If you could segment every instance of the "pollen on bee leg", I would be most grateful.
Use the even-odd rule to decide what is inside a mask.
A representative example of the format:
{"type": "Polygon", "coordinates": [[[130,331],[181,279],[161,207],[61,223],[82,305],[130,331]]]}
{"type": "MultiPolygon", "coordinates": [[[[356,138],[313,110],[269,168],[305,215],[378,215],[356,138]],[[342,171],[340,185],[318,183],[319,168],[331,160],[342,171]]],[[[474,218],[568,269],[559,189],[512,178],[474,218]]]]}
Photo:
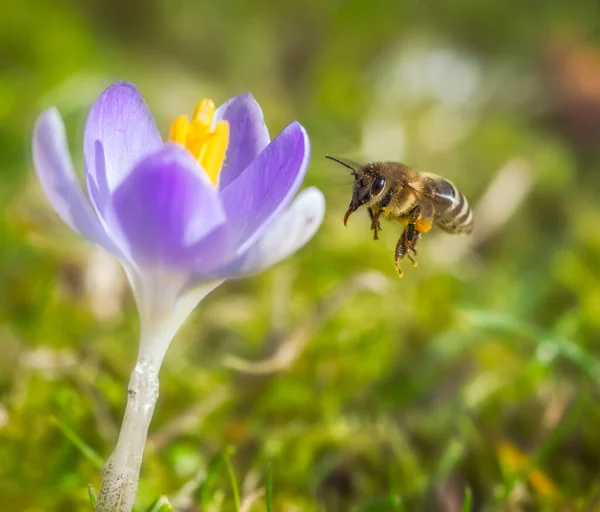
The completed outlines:
{"type": "Polygon", "coordinates": [[[403,276],[403,272],[399,265],[397,264],[396,263],[395,270],[396,268],[396,273],[399,278],[402,278],[403,276]]]}
{"type": "Polygon", "coordinates": [[[429,231],[431,229],[432,225],[432,219],[426,219],[420,218],[422,219],[418,219],[415,223],[415,227],[418,232],[425,233],[429,231]]]}

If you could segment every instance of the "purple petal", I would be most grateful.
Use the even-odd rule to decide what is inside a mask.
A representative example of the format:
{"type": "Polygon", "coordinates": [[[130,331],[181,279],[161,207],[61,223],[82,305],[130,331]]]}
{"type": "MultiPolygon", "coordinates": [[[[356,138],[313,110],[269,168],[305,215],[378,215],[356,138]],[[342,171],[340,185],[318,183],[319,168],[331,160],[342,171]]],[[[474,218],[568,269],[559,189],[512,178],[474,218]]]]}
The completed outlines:
{"type": "Polygon", "coordinates": [[[90,241],[103,247],[115,254],[120,255],[120,252],[106,234],[97,216],[86,199],[76,176],[68,148],[64,124],[56,108],[50,108],[42,113],[37,120],[34,128],[33,143],[33,155],[35,168],[40,182],[44,191],[58,214],[70,227],[90,241]]]}
{"type": "Polygon", "coordinates": [[[103,216],[110,202],[110,196],[125,179],[141,159],[159,149],[163,143],[151,113],[136,86],[129,83],[123,82],[112,85],[100,96],[91,109],[85,129],[84,150],[88,190],[95,207],[103,216]]]}
{"type": "Polygon", "coordinates": [[[215,123],[221,120],[227,120],[230,126],[230,137],[225,164],[219,178],[219,189],[224,189],[242,173],[246,168],[264,149],[270,142],[268,130],[266,126],[261,108],[252,95],[249,93],[232,98],[219,107],[215,114],[215,123]]]}
{"type": "Polygon", "coordinates": [[[265,234],[241,256],[217,272],[218,277],[229,278],[244,277],[261,272],[274,265],[293,254],[306,244],[314,235],[320,226],[324,217],[325,209],[325,200],[321,191],[312,187],[301,192],[286,211],[274,221],[265,234]]]}
{"type": "Polygon", "coordinates": [[[138,164],[125,181],[114,193],[113,202],[116,220],[135,260],[140,267],[146,264],[163,264],[173,267],[189,267],[217,259],[225,248],[225,236],[221,237],[210,246],[202,243],[206,236],[218,230],[225,222],[225,216],[217,193],[203,171],[187,150],[175,144],[167,144],[159,151],[149,156],[138,164]]]}
{"type": "Polygon", "coordinates": [[[284,129],[281,133],[229,186],[220,192],[221,198],[232,234],[232,240],[237,248],[237,255],[242,254],[261,236],[272,221],[288,206],[303,180],[309,162],[310,146],[308,137],[303,127],[295,122],[284,129]]]}

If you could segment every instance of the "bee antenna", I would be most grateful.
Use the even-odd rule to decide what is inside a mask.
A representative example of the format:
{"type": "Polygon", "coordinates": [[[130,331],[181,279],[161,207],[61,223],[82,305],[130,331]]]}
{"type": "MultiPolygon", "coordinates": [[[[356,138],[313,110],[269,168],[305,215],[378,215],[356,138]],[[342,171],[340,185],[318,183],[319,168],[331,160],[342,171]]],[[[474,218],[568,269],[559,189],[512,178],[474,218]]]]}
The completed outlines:
{"type": "Polygon", "coordinates": [[[351,172],[354,177],[358,176],[356,169],[347,163],[341,160],[331,156],[327,155],[325,155],[326,158],[336,162],[342,165],[351,170],[351,172]]]}

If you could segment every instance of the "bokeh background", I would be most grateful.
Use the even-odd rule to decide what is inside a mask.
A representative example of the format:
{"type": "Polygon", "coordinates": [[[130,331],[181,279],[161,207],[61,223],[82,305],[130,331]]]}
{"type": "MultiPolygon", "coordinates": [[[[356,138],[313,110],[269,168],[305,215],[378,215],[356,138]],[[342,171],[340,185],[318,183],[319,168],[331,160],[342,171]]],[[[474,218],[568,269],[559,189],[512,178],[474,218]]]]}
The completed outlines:
{"type": "Polygon", "coordinates": [[[82,169],[81,141],[88,108],[107,85],[123,79],[138,84],[165,135],[174,116],[191,111],[201,96],[218,102],[250,90],[261,104],[273,136],[294,118],[308,129],[314,146],[307,182],[324,190],[329,208],[321,231],[298,255],[255,278],[223,284],[200,305],[174,341],[161,372],[161,394],[151,428],[138,498],[139,510],[146,510],[161,493],[169,496],[179,511],[235,511],[228,461],[233,467],[245,511],[267,511],[266,489],[271,480],[273,511],[327,511],[594,510],[600,495],[600,280],[600,17],[596,0],[527,2],[352,0],[343,1],[27,0],[4,5],[0,19],[0,301],[0,500],[2,511],[89,510],[88,484],[98,487],[102,460],[113,448],[123,412],[127,381],[136,356],[138,327],[134,304],[120,268],[110,257],[77,238],[52,211],[32,173],[30,140],[33,122],[42,109],[55,104],[64,116],[76,164],[82,169]],[[400,228],[386,224],[378,242],[372,241],[367,214],[356,214],[345,229],[342,222],[353,180],[344,169],[324,159],[326,153],[358,160],[393,159],[446,176],[459,186],[475,208],[476,232],[468,239],[431,232],[422,240],[418,268],[406,266],[402,281],[393,274],[392,252],[400,228]]]}

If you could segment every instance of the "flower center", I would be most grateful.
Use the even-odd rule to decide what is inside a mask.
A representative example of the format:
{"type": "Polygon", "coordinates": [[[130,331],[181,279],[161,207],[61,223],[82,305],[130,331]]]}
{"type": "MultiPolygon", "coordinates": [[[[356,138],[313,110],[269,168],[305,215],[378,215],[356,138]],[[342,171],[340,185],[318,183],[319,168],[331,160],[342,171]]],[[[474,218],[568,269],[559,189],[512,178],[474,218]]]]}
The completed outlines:
{"type": "Polygon", "coordinates": [[[225,159],[229,138],[229,125],[227,121],[221,120],[212,127],[215,110],[215,104],[210,99],[202,99],[196,108],[190,123],[186,115],[179,115],[173,123],[170,130],[169,140],[180,144],[189,150],[207,173],[212,183],[216,185],[225,159]]]}

